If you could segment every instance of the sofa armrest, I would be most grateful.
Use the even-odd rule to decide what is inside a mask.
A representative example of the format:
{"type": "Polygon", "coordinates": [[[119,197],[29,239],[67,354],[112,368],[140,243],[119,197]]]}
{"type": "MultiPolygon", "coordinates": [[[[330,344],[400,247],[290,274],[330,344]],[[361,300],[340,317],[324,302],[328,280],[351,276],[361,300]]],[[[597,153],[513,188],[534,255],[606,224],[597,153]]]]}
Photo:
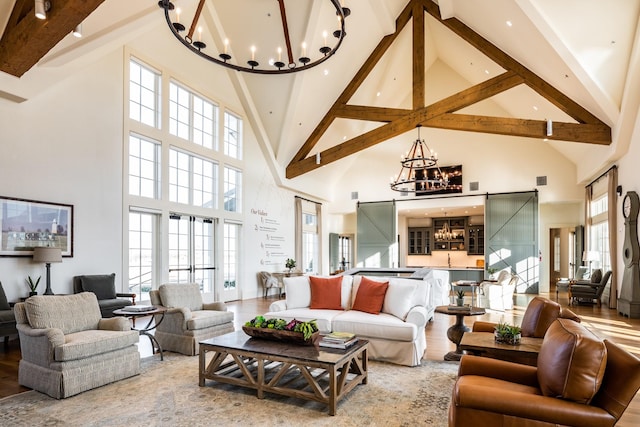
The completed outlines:
{"type": "Polygon", "coordinates": [[[203,310],[224,311],[228,311],[226,304],[223,302],[212,302],[210,303],[203,303],[203,310]]]}
{"type": "Polygon", "coordinates": [[[472,326],[472,332],[488,332],[493,333],[497,324],[492,322],[480,321],[475,321],[472,326]]]}
{"type": "Polygon", "coordinates": [[[116,293],[116,297],[125,298],[131,298],[135,306],[135,299],[137,296],[137,294],[133,293],[116,293]]]}
{"type": "Polygon", "coordinates": [[[178,330],[183,331],[187,331],[187,321],[191,320],[192,316],[191,309],[184,307],[179,308],[168,308],[164,315],[164,319],[157,325],[157,330],[162,331],[170,331],[173,333],[178,330]]]}
{"type": "Polygon", "coordinates": [[[286,302],[286,300],[279,300],[272,303],[269,308],[269,312],[272,312],[283,311],[287,309],[286,302]]]}
{"type": "Polygon", "coordinates": [[[474,375],[498,379],[506,381],[538,388],[537,371],[536,367],[484,357],[471,355],[465,355],[461,358],[458,372],[458,376],[474,375]]]}
{"type": "Polygon", "coordinates": [[[409,311],[406,317],[405,322],[414,324],[418,326],[418,328],[424,328],[429,319],[428,320],[428,316],[426,307],[422,306],[415,306],[409,311]]]}
{"type": "Polygon", "coordinates": [[[37,365],[47,367],[55,360],[54,355],[55,348],[64,344],[65,340],[62,330],[57,328],[35,329],[25,324],[18,324],[17,328],[19,332],[21,352],[22,358],[27,361],[37,365]]]}
{"type": "Polygon", "coordinates": [[[128,318],[124,317],[115,317],[111,318],[101,318],[98,324],[98,329],[100,330],[123,331],[127,331],[131,330],[131,326],[128,318]]]}

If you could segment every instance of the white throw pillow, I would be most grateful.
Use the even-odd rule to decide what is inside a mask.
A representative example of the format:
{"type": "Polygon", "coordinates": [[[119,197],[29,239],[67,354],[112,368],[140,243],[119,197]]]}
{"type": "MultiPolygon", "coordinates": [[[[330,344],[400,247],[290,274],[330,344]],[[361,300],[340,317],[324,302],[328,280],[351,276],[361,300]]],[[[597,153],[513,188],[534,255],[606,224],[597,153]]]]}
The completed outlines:
{"type": "Polygon", "coordinates": [[[311,300],[310,282],[308,276],[297,276],[295,277],[284,277],[283,280],[285,287],[287,309],[304,308],[309,308],[311,300]]]}
{"type": "Polygon", "coordinates": [[[390,278],[389,284],[383,305],[382,312],[390,314],[403,320],[404,321],[410,309],[418,304],[416,304],[415,295],[418,281],[413,279],[408,279],[390,278]]]}
{"type": "Polygon", "coordinates": [[[354,299],[352,298],[353,276],[349,275],[344,275],[343,277],[341,289],[341,305],[345,311],[351,309],[354,299]]]}

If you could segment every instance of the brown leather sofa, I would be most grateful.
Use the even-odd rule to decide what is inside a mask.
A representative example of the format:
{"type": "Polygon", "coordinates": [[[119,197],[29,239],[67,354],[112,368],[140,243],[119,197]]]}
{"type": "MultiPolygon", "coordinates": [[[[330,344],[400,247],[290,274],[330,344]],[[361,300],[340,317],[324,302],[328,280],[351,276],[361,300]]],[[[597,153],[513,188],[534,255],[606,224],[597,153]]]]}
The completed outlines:
{"type": "Polygon", "coordinates": [[[594,426],[613,426],[620,418],[640,387],[640,359],[609,341],[598,338],[579,323],[565,319],[558,319],[549,328],[545,335],[538,359],[537,367],[469,355],[463,356],[460,363],[458,378],[454,386],[449,411],[449,426],[555,426],[560,425],[585,427],[594,426]]]}
{"type": "MultiPolygon", "coordinates": [[[[524,314],[521,324],[521,335],[524,337],[543,338],[550,325],[558,318],[565,318],[578,322],[582,321],[577,315],[570,310],[551,300],[541,297],[534,297],[530,302],[524,314]]],[[[496,325],[496,323],[481,321],[475,321],[472,327],[472,332],[489,332],[493,333],[496,325]]]]}

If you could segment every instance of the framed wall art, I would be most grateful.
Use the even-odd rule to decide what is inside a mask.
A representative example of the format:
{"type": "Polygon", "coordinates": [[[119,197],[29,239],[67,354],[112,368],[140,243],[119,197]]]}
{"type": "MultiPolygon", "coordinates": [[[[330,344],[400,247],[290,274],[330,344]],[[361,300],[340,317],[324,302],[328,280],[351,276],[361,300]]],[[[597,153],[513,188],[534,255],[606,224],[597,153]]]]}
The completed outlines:
{"type": "Polygon", "coordinates": [[[0,196],[0,227],[1,231],[0,256],[32,256],[34,247],[56,247],[61,249],[63,257],[73,257],[73,205],[69,205],[38,201],[4,197],[0,196]]]}

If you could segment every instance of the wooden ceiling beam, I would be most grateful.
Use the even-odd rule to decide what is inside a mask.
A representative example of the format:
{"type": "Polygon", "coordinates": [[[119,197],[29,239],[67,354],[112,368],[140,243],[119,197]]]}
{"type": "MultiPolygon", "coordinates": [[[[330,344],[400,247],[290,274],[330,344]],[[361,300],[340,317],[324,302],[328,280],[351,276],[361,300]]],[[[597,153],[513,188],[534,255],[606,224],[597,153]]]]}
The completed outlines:
{"type": "Polygon", "coordinates": [[[423,6],[418,3],[414,3],[412,12],[413,22],[412,34],[413,40],[412,59],[412,72],[413,84],[412,88],[413,110],[424,107],[425,103],[425,69],[426,65],[425,38],[425,16],[423,6]]]}
{"type": "Polygon", "coordinates": [[[547,121],[512,118],[446,113],[421,122],[423,126],[443,129],[475,132],[535,138],[541,141],[545,139],[602,145],[609,145],[611,137],[610,128],[603,124],[588,124],[557,122],[552,122],[553,135],[547,135],[547,121]]]}
{"type": "Polygon", "coordinates": [[[11,18],[0,41],[0,70],[9,74],[20,77],[30,69],[57,44],[94,11],[105,0],[50,0],[51,8],[47,13],[47,19],[41,20],[35,17],[33,0],[29,4],[22,1],[16,2],[11,18]],[[22,13],[17,9],[22,7],[22,12],[29,6],[27,13],[22,13]]]}
{"type": "Polygon", "coordinates": [[[401,29],[405,27],[411,17],[411,3],[410,1],[400,14],[396,20],[396,31],[392,34],[384,36],[356,74],[311,134],[293,158],[291,162],[297,162],[305,158],[311,151],[329,127],[335,118],[335,114],[338,108],[348,102],[373,69],[395,40],[399,34],[401,29]]]}
{"type": "Polygon", "coordinates": [[[433,1],[424,1],[425,10],[432,16],[468,43],[484,54],[490,59],[505,69],[513,71],[519,75],[525,80],[526,84],[558,108],[577,121],[581,123],[602,123],[598,118],[549,84],[530,70],[484,38],[460,21],[454,18],[443,20],[440,14],[439,8],[433,1]]]}
{"type": "Polygon", "coordinates": [[[396,120],[405,116],[413,110],[378,107],[355,105],[341,105],[336,108],[335,113],[336,118],[353,119],[358,120],[380,122],[389,122],[396,120]]]}

